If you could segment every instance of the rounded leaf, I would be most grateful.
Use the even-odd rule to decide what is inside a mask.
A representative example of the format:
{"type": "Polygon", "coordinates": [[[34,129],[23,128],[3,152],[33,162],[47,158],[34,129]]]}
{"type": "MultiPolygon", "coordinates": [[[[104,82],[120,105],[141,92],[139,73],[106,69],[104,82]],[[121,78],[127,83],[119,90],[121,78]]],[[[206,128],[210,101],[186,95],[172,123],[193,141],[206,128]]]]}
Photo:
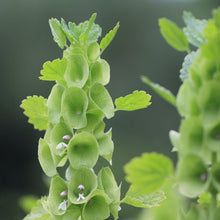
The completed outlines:
{"type": "Polygon", "coordinates": [[[66,80],[68,87],[74,86],[82,88],[85,84],[89,76],[89,67],[87,61],[83,55],[77,54],[73,54],[67,57],[67,59],[68,63],[67,64],[66,70],[64,75],[64,79],[66,80]]]}
{"type": "Polygon", "coordinates": [[[71,128],[78,129],[86,126],[87,122],[86,116],[86,112],[88,105],[88,99],[86,94],[82,89],[75,87],[71,87],[67,89],[66,89],[63,94],[62,101],[61,112],[63,117],[65,121],[71,128]]]}
{"type": "Polygon", "coordinates": [[[69,183],[68,192],[68,196],[70,200],[73,204],[80,204],[85,203],[88,201],[89,197],[92,193],[97,187],[97,178],[96,176],[90,169],[86,168],[81,168],[72,173],[72,176],[69,183]],[[77,188],[81,185],[85,186],[83,191],[81,191],[77,188]],[[79,194],[83,194],[84,200],[83,198],[79,196],[79,194]]]}
{"type": "Polygon", "coordinates": [[[68,146],[68,155],[71,166],[75,169],[82,168],[80,167],[85,167],[92,168],[96,163],[98,159],[99,153],[99,151],[98,144],[95,137],[91,134],[86,132],[82,132],[74,136],[71,140],[68,146]]]}

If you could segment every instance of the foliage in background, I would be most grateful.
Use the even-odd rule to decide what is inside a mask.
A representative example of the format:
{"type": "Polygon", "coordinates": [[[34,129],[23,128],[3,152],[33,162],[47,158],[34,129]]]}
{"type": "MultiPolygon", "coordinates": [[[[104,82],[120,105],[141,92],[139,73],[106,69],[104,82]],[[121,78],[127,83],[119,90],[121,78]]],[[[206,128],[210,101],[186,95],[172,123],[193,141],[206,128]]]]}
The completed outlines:
{"type": "Polygon", "coordinates": [[[98,39],[101,35],[101,28],[94,22],[97,14],[93,14],[89,20],[77,25],[71,22],[67,23],[62,19],[59,21],[53,17],[49,22],[54,40],[63,51],[63,57],[55,60],[44,63],[40,78],[42,80],[55,82],[50,94],[47,99],[40,96],[28,96],[27,99],[23,100],[21,106],[24,110],[24,114],[29,117],[29,121],[37,130],[46,130],[44,137],[39,139],[38,150],[38,156],[40,164],[44,172],[51,180],[49,191],[49,195],[43,197],[38,201],[31,197],[26,197],[21,200],[21,204],[24,209],[30,211],[30,204],[36,204],[28,215],[23,219],[28,220],[41,220],[45,219],[66,220],[102,220],[107,218],[111,215],[117,220],[121,202],[140,207],[149,207],[158,206],[161,201],[165,199],[164,192],[156,192],[149,195],[141,194],[134,189],[130,189],[124,199],[120,199],[121,184],[118,185],[110,168],[105,166],[96,174],[93,169],[97,162],[100,156],[107,160],[111,166],[114,147],[112,139],[112,130],[105,131],[105,124],[103,118],[111,119],[117,110],[131,111],[144,108],[150,105],[151,96],[142,91],[134,91],[133,93],[115,100],[115,107],[110,95],[104,86],[108,84],[110,79],[110,67],[108,63],[100,57],[103,52],[108,46],[114,38],[119,27],[119,23],[98,43],[98,39]]]}
{"type": "Polygon", "coordinates": [[[171,160],[164,156],[154,153],[143,154],[142,157],[132,159],[125,167],[126,177],[127,181],[131,183],[131,188],[142,193],[153,193],[159,190],[164,192],[168,199],[161,203],[160,207],[151,209],[142,215],[140,219],[160,220],[164,219],[175,220],[216,220],[220,219],[220,206],[219,202],[220,184],[220,94],[220,8],[213,11],[213,18],[208,20],[202,20],[196,19],[190,12],[184,12],[183,17],[186,26],[182,30],[173,22],[165,18],[159,19],[159,24],[161,32],[166,41],[175,49],[181,51],[185,51],[188,53],[185,58],[180,73],[180,77],[182,84],[179,90],[176,99],[170,91],[150,81],[147,77],[143,76],[142,80],[151,87],[161,96],[167,101],[175,106],[182,117],[179,131],[170,131],[169,135],[173,146],[178,155],[177,167],[173,173],[171,160]],[[194,50],[191,52],[190,44],[194,50]]]}

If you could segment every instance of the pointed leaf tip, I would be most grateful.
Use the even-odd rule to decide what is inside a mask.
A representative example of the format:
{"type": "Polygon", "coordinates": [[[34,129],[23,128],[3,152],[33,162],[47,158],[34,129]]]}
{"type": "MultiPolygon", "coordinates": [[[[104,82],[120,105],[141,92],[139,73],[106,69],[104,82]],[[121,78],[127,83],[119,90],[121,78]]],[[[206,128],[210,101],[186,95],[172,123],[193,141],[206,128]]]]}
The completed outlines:
{"type": "Polygon", "coordinates": [[[102,51],[103,52],[108,46],[111,42],[115,36],[117,32],[120,25],[119,26],[119,22],[117,22],[116,26],[106,34],[104,38],[102,39],[100,43],[100,47],[102,51]]]}
{"type": "Polygon", "coordinates": [[[165,18],[161,18],[160,20],[159,18],[159,24],[161,33],[166,41],[167,41],[167,43],[175,49],[181,51],[189,51],[189,48],[187,38],[182,30],[173,22],[165,18]]]}

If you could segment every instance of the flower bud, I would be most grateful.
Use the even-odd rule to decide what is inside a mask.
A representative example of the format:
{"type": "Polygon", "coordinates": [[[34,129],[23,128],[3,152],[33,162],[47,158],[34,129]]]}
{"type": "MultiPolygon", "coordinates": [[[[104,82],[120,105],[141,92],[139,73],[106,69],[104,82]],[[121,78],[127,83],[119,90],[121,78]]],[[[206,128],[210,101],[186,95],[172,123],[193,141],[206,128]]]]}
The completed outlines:
{"type": "Polygon", "coordinates": [[[66,135],[61,138],[65,141],[69,141],[71,138],[71,136],[70,135],[66,135]]]}

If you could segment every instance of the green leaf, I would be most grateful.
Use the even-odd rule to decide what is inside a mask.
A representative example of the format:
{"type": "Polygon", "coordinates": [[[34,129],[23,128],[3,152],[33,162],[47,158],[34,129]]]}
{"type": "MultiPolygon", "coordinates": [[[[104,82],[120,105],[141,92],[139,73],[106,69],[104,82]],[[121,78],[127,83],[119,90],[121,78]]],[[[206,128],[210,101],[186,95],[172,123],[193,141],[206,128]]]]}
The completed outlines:
{"type": "Polygon", "coordinates": [[[24,114],[29,118],[28,122],[34,125],[34,128],[40,130],[46,130],[49,124],[48,116],[47,99],[45,99],[41,96],[36,96],[34,95],[33,97],[29,96],[28,95],[27,99],[23,100],[21,105],[19,106],[24,109],[24,114]]]}
{"type": "Polygon", "coordinates": [[[167,157],[163,155],[155,153],[144,153],[141,157],[137,157],[133,159],[127,164],[126,164],[124,168],[127,175],[126,180],[131,183],[134,190],[137,190],[141,192],[139,193],[148,194],[154,192],[160,188],[161,187],[162,187],[168,177],[172,176],[173,172],[173,165],[171,160],[167,157]]]}
{"type": "Polygon", "coordinates": [[[38,158],[40,163],[43,170],[46,174],[48,176],[54,176],[57,172],[56,173],[56,168],[51,151],[49,146],[46,142],[46,141],[40,138],[39,140],[38,151],[38,158]]]}
{"type": "Polygon", "coordinates": [[[186,26],[183,30],[189,42],[193,45],[197,47],[199,47],[206,42],[206,38],[203,32],[204,31],[204,27],[207,25],[207,21],[205,20],[199,20],[195,18],[192,14],[193,13],[188,12],[184,12],[183,15],[183,19],[186,25],[186,26]]]}
{"type": "Polygon", "coordinates": [[[19,206],[23,209],[25,213],[29,213],[30,212],[32,208],[37,206],[37,203],[38,197],[37,197],[33,195],[24,195],[26,196],[21,196],[23,197],[19,198],[19,206]]]}
{"type": "Polygon", "coordinates": [[[96,164],[97,160],[98,160],[99,152],[98,144],[95,137],[90,133],[85,132],[81,132],[81,133],[75,135],[71,140],[68,145],[68,155],[69,161],[71,165],[74,169],[78,169],[82,167],[86,167],[91,168],[96,164]]]}
{"type": "Polygon", "coordinates": [[[94,23],[94,19],[95,21],[96,14],[93,14],[90,20],[91,21],[86,21],[77,25],[75,23],[69,22],[67,27],[66,23],[65,25],[64,19],[61,23],[62,28],[63,30],[66,34],[71,43],[78,43],[81,41],[86,44],[89,43],[96,42],[101,35],[101,32],[102,30],[99,25],[95,24],[94,23]]]}
{"type": "Polygon", "coordinates": [[[191,64],[196,56],[198,55],[198,51],[194,52],[196,51],[194,51],[189,54],[185,56],[184,61],[182,65],[182,67],[180,71],[180,78],[182,81],[183,83],[189,76],[189,68],[191,65],[191,64]]]}
{"type": "Polygon", "coordinates": [[[184,33],[176,24],[169,20],[165,18],[161,18],[160,20],[159,18],[159,24],[161,33],[169,45],[173,47],[175,49],[181,51],[189,51],[189,48],[187,38],[184,33]]]}
{"type": "Polygon", "coordinates": [[[66,69],[67,63],[65,58],[61,59],[57,59],[52,61],[48,61],[43,64],[43,68],[40,73],[42,76],[38,77],[42,80],[49,81],[58,81],[58,83],[65,86],[64,78],[64,74],[66,69]]]}
{"type": "Polygon", "coordinates": [[[89,21],[88,26],[85,32],[80,36],[80,40],[82,41],[86,41],[88,35],[92,27],[92,26],[95,21],[97,14],[95,13],[93,13],[89,21]]]}
{"type": "Polygon", "coordinates": [[[121,201],[124,203],[126,203],[135,207],[146,208],[151,208],[156,206],[160,206],[160,202],[161,202],[166,199],[165,193],[161,191],[155,192],[153,192],[149,194],[142,194],[138,191],[131,188],[133,187],[131,187],[126,194],[125,198],[121,201]]]}
{"type": "Polygon", "coordinates": [[[115,36],[118,30],[119,26],[119,22],[117,22],[116,26],[110,31],[109,31],[101,41],[100,43],[100,47],[102,51],[101,53],[106,49],[111,42],[115,36]]]}
{"type": "Polygon", "coordinates": [[[66,41],[66,36],[61,27],[61,26],[60,22],[56,19],[55,18],[51,18],[49,21],[49,23],[51,30],[54,40],[62,50],[65,47],[63,46],[67,46],[66,41]]]}
{"type": "Polygon", "coordinates": [[[132,94],[126,95],[128,96],[118,98],[115,100],[116,110],[132,111],[141,109],[145,108],[151,104],[150,100],[151,98],[151,96],[144,91],[139,91],[135,90],[132,94]]]}
{"type": "Polygon", "coordinates": [[[142,82],[146,83],[149,86],[159,95],[165,100],[174,106],[175,106],[175,96],[167,89],[161,86],[160,85],[153,82],[147,77],[146,76],[142,76],[141,78],[142,82]]]}

